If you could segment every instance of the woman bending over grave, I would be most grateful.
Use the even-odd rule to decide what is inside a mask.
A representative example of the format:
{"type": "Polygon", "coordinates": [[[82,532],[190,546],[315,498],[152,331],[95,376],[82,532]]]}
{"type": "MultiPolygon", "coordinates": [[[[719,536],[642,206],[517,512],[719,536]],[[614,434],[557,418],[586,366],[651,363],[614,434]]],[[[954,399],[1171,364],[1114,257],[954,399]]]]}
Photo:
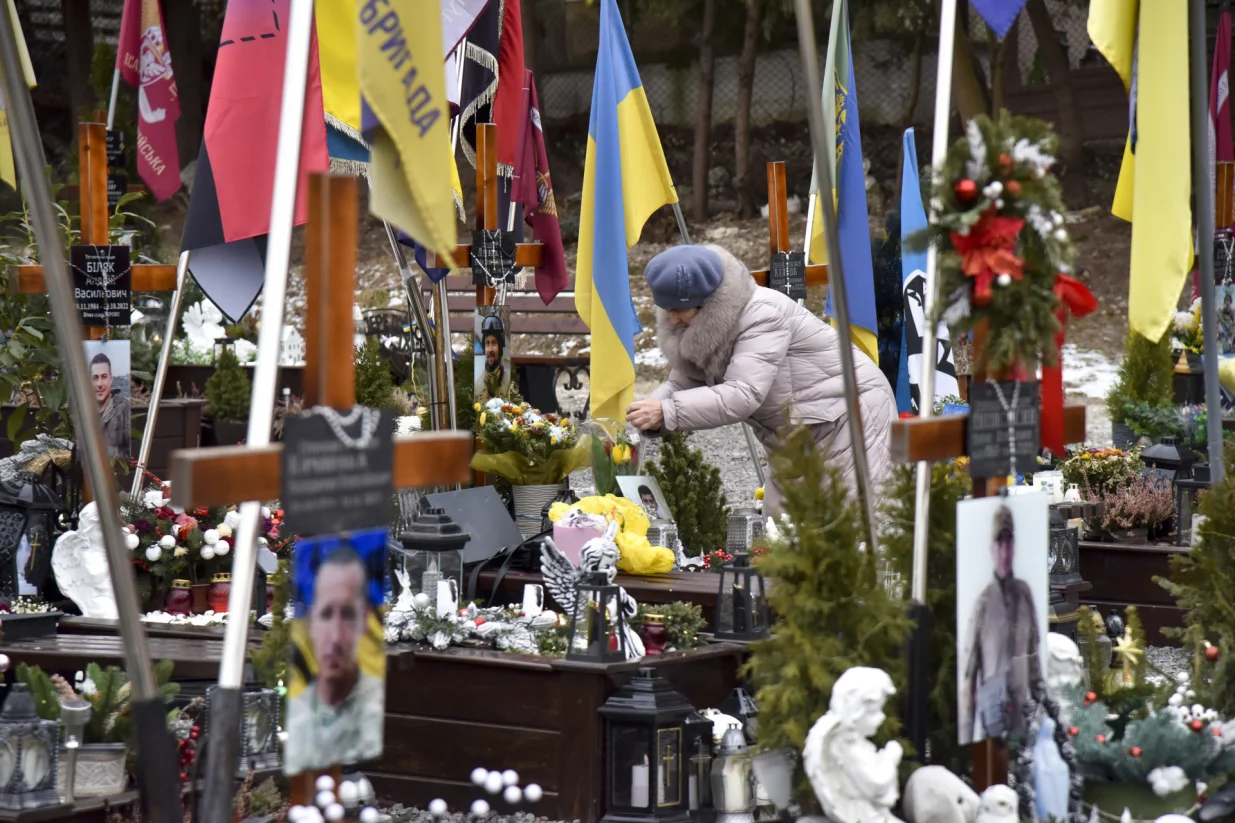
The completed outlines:
{"type": "MultiPolygon", "coordinates": [[[[652,259],[644,272],[657,308],[659,346],[672,367],[668,380],[647,399],[633,402],[627,409],[627,421],[643,431],[690,431],[748,422],[768,451],[779,446],[778,432],[792,423],[806,424],[829,464],[839,468],[851,489],[856,489],[851,427],[847,419],[839,336],[830,325],[782,293],[758,286],[745,266],[730,253],[716,245],[689,245],[673,247],[652,259]]],[[[890,473],[889,437],[891,424],[897,417],[894,395],[879,367],[855,347],[853,351],[867,456],[873,483],[878,487],[890,473]]],[[[777,512],[780,495],[773,483],[765,491],[765,513],[777,512]]]]}

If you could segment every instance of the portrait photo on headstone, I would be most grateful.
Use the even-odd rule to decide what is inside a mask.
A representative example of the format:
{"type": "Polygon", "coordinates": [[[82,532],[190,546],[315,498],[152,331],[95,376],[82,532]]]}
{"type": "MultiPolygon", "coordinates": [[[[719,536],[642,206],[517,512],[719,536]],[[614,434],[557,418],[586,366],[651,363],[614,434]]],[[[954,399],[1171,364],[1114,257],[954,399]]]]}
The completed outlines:
{"type": "Polygon", "coordinates": [[[388,529],[380,528],[343,534],[298,539],[294,550],[292,575],[295,618],[291,623],[291,655],[288,666],[287,733],[284,761],[287,776],[324,768],[336,763],[357,763],[380,756],[383,744],[385,673],[384,631],[377,610],[385,598],[385,570],[388,529]]]}
{"type": "Polygon", "coordinates": [[[1031,697],[1031,687],[1037,678],[1045,676],[1045,656],[1039,652],[1045,642],[1048,620],[1048,499],[1041,491],[961,501],[957,508],[957,642],[959,743],[966,744],[1026,731],[1023,708],[1031,697]]]}
{"type": "Polygon", "coordinates": [[[108,341],[83,341],[91,386],[101,420],[108,459],[128,459],[131,455],[132,436],[131,407],[132,389],[131,385],[130,342],[126,340],[108,341]]]}
{"type": "Polygon", "coordinates": [[[509,394],[512,378],[509,309],[497,306],[478,306],[474,316],[475,349],[474,374],[475,401],[482,404],[495,397],[504,397],[509,394]]]}
{"type": "Polygon", "coordinates": [[[667,503],[662,491],[654,477],[630,475],[616,477],[621,495],[627,499],[638,503],[651,520],[672,520],[673,516],[667,503]]]}

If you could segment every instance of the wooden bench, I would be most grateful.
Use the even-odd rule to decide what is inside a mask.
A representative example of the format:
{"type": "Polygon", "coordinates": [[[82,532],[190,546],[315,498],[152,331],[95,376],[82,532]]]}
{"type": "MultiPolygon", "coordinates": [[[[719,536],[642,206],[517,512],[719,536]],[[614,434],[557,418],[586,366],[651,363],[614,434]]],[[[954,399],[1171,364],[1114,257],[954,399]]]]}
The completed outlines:
{"type": "MultiPolygon", "coordinates": [[[[589,355],[570,356],[513,353],[512,362],[518,372],[520,393],[533,406],[547,413],[568,413],[580,420],[586,418],[589,402],[583,391],[590,385],[589,355]],[[576,393],[574,398],[562,397],[563,392],[576,393]]],[[[576,312],[572,278],[564,289],[546,306],[535,290],[534,278],[529,277],[525,288],[509,288],[505,304],[510,312],[511,334],[525,336],[568,335],[586,337],[591,333],[576,312]]],[[[446,279],[452,333],[464,333],[473,328],[476,303],[475,288],[470,275],[450,275],[446,279]]],[[[426,305],[433,295],[426,289],[423,293],[426,305]]],[[[422,289],[431,285],[426,278],[421,281],[422,289]]]]}

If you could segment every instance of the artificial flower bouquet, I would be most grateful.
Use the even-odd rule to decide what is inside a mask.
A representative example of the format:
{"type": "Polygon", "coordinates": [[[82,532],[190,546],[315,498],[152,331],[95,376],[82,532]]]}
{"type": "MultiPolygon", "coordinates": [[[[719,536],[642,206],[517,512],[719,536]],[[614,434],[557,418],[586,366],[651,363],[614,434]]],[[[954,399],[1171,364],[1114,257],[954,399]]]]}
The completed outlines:
{"type": "Polygon", "coordinates": [[[1143,473],[1144,467],[1137,450],[1128,451],[1119,449],[1098,447],[1083,449],[1075,453],[1060,466],[1066,484],[1076,484],[1084,495],[1096,495],[1128,485],[1143,473]]]}
{"type": "Polygon", "coordinates": [[[1201,301],[1198,297],[1192,304],[1188,310],[1175,313],[1172,328],[1172,348],[1176,350],[1193,353],[1199,355],[1203,353],[1203,339],[1201,305],[1201,301]]]}
{"type": "Polygon", "coordinates": [[[554,503],[549,509],[549,520],[556,525],[567,520],[575,512],[605,518],[615,518],[619,525],[619,531],[615,540],[620,552],[618,568],[625,572],[635,574],[654,574],[667,572],[673,569],[675,558],[673,549],[651,545],[647,535],[650,524],[648,517],[639,505],[633,501],[610,494],[611,495],[586,497],[574,504],[554,503]]]}
{"type": "Polygon", "coordinates": [[[482,405],[476,404],[478,435],[486,450],[474,455],[471,465],[475,470],[500,476],[515,485],[549,485],[562,483],[572,472],[589,464],[590,452],[589,438],[581,435],[568,417],[541,413],[526,403],[512,404],[500,398],[494,398],[482,405]]]}
{"type": "Polygon", "coordinates": [[[639,475],[640,448],[637,434],[631,435],[627,425],[608,419],[596,419],[587,424],[595,429],[591,434],[591,452],[594,481],[598,494],[620,494],[616,477],[639,475]]]}

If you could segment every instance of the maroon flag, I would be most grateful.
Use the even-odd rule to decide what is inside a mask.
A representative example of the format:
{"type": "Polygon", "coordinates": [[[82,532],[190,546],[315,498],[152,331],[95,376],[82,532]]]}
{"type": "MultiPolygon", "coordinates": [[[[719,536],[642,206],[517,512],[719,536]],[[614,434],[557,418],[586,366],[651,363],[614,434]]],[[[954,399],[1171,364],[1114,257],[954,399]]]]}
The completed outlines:
{"type": "Polygon", "coordinates": [[[158,0],[126,0],[120,27],[116,66],[127,83],[138,88],[139,116],[137,143],[137,163],[139,172],[156,200],[162,201],[174,194],[181,186],[179,161],[175,133],[175,124],[180,115],[177,90],[170,56],[165,41],[163,20],[158,0]]]}
{"type": "Polygon", "coordinates": [[[525,222],[532,227],[535,237],[544,247],[542,266],[536,268],[536,288],[544,303],[549,305],[556,295],[567,287],[568,280],[558,215],[555,204],[532,70],[525,70],[517,147],[515,155],[512,202],[524,205],[525,222]]]}

